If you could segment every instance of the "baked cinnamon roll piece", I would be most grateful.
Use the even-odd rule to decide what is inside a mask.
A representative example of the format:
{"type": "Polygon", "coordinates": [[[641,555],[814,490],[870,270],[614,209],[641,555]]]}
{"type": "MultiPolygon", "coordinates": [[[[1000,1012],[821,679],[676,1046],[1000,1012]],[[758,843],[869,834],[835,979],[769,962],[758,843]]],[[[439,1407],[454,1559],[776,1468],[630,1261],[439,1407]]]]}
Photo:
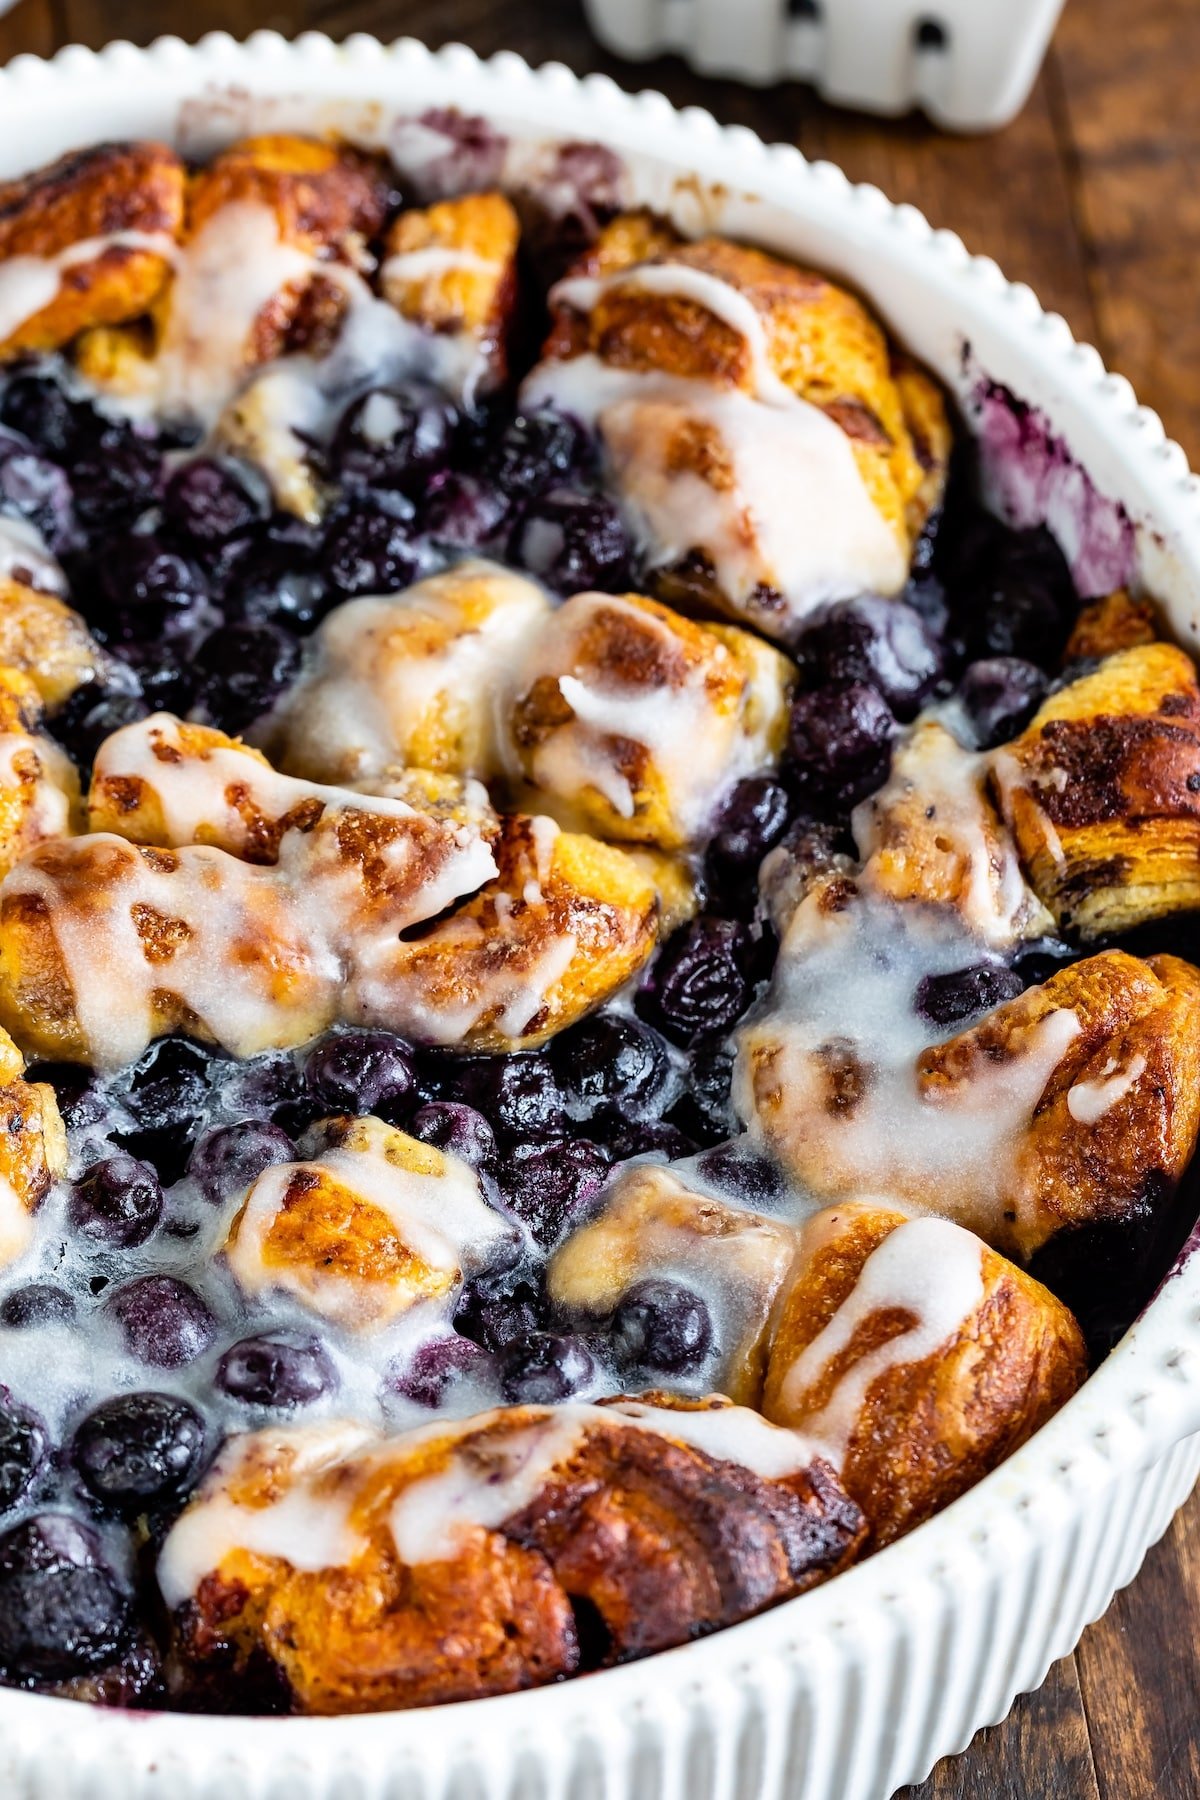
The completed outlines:
{"type": "Polygon", "coordinates": [[[790,1224],[743,1209],[688,1186],[686,1178],[675,1170],[651,1165],[632,1165],[611,1180],[601,1215],[575,1232],[553,1257],[547,1270],[547,1292],[552,1302],[573,1318],[608,1320],[626,1295],[645,1279],[671,1279],[704,1296],[713,1320],[713,1351],[691,1375],[745,1405],[757,1405],[761,1395],[771,1317],[796,1254],[797,1234],[790,1224]]]}
{"type": "Polygon", "coordinates": [[[469,402],[503,382],[507,372],[507,343],[517,296],[517,254],[520,237],[519,221],[510,200],[498,192],[473,194],[400,213],[388,229],[379,277],[380,292],[401,315],[440,341],[433,346],[434,361],[443,363],[453,389],[469,402]]]}
{"type": "Polygon", "coordinates": [[[683,850],[703,839],[737,779],[775,765],[786,733],[788,697],[795,670],[786,658],[739,628],[695,624],[658,603],[633,595],[581,594],[565,602],[536,632],[518,666],[515,697],[507,720],[512,767],[555,811],[606,838],[651,843],[667,850],[683,850]]]}
{"type": "Polygon", "coordinates": [[[272,1166],[255,1180],[230,1225],[222,1254],[238,1286],[248,1296],[283,1295],[304,1310],[358,1335],[378,1330],[418,1305],[448,1311],[465,1277],[483,1271],[506,1250],[512,1255],[516,1231],[483,1198],[477,1173],[464,1162],[373,1118],[329,1120],[314,1129],[309,1160],[272,1166]]]}
{"type": "Polygon", "coordinates": [[[795,1280],[782,1304],[770,1354],[762,1409],[767,1417],[798,1432],[834,1466],[868,1520],[873,1548],[889,1543],[950,1503],[1017,1448],[1069,1399],[1088,1373],[1083,1337],[1072,1315],[1051,1293],[959,1226],[940,1219],[914,1217],[870,1201],[816,1214],[803,1228],[795,1280]]]}
{"type": "Polygon", "coordinates": [[[994,787],[1031,883],[1062,929],[1086,940],[1126,931],[1145,921],[1200,906],[1200,690],[1195,665],[1182,649],[1163,643],[1147,643],[1117,653],[1049,697],[1022,736],[993,755],[994,787]]]}
{"type": "MultiPolygon", "coordinates": [[[[78,687],[100,678],[105,668],[105,656],[82,618],[55,593],[44,592],[23,581],[5,579],[2,552],[0,548],[0,668],[16,670],[33,682],[44,706],[51,712],[58,710],[78,687]]],[[[5,523],[0,519],[0,538],[5,523]]]]}
{"type": "Polygon", "coordinates": [[[399,594],[352,600],[332,610],[313,638],[310,665],[279,713],[260,730],[263,744],[286,772],[319,781],[363,782],[395,766],[412,765],[444,774],[487,778],[501,767],[499,735],[503,704],[503,674],[550,615],[550,602],[541,588],[494,563],[470,559],[399,594]]]}
{"type": "Polygon", "coordinates": [[[738,1407],[693,1407],[649,1395],[647,1402],[504,1409],[437,1430],[382,1441],[352,1424],[274,1431],[231,1439],[163,1545],[156,1574],[173,1621],[173,1672],[188,1688],[245,1679],[265,1665],[294,1713],[324,1714],[409,1707],[512,1691],[666,1648],[755,1613],[828,1577],[854,1558],[863,1536],[863,1517],[831,1472],[791,1436],[738,1407]],[[302,1546],[288,1524],[298,1515],[308,1522],[302,1546]]]}
{"type": "Polygon", "coordinates": [[[25,1081],[25,1061],[11,1037],[0,1028],[0,1268],[24,1254],[34,1239],[34,1216],[57,1178],[63,1177],[67,1166],[67,1139],[53,1088],[49,1084],[25,1081]]]}
{"type": "Polygon", "coordinates": [[[615,219],[551,299],[555,319],[542,362],[524,384],[524,406],[553,405],[591,425],[600,439],[609,477],[655,571],[662,599],[694,603],[748,620],[770,636],[788,641],[815,606],[861,593],[895,594],[906,579],[915,539],[940,496],[950,444],[941,398],[926,377],[906,363],[897,381],[885,335],[862,303],[821,276],[750,248],[712,237],[689,243],[643,214],[615,219]]]}
{"type": "Polygon", "coordinates": [[[1090,602],[1081,608],[1063,653],[1063,666],[1069,668],[1073,663],[1109,656],[1121,651],[1152,643],[1159,639],[1156,610],[1148,598],[1134,598],[1125,588],[1090,602]]]}
{"type": "Polygon", "coordinates": [[[62,348],[87,327],[103,327],[139,317],[157,300],[170,278],[176,243],[183,229],[186,175],[180,159],[165,145],[147,142],[108,145],[70,153],[50,166],[14,181],[0,182],[0,359],[62,348]]]}
{"type": "Polygon", "coordinates": [[[23,855],[40,843],[70,833],[76,827],[79,804],[79,784],[76,770],[65,753],[42,729],[42,701],[33,679],[18,669],[0,662],[0,877],[6,874],[23,855]]]}

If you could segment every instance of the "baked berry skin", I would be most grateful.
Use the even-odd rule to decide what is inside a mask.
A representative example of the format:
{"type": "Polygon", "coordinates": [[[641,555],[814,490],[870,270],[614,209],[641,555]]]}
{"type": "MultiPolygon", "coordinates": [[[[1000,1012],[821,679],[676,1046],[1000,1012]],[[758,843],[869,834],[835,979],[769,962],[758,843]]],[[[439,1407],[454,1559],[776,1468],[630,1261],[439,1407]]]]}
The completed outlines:
{"type": "Polygon", "coordinates": [[[0,1536],[0,1668],[10,1681],[55,1681],[103,1667],[120,1652],[130,1624],[131,1596],[103,1554],[98,1533],[90,1526],[61,1512],[47,1512],[25,1520],[0,1536]]]}
{"type": "Polygon", "coordinates": [[[671,1081],[671,1066],[666,1046],[660,1036],[641,1021],[614,1014],[600,1013],[575,1025],[554,1040],[550,1050],[552,1063],[573,1113],[585,1114],[607,1106],[617,1106],[625,1119],[642,1119],[654,1116],[671,1081]]]}
{"type": "Polygon", "coordinates": [[[752,909],[756,898],[755,877],[764,858],[784,837],[791,815],[791,799],[784,784],[772,775],[743,778],[733,789],[724,803],[706,853],[705,872],[712,891],[743,902],[752,909]]]}
{"type": "Polygon", "coordinates": [[[157,1174],[149,1165],[120,1150],[93,1165],[74,1185],[67,1210],[74,1231],[97,1244],[129,1249],[145,1243],[159,1225],[163,1209],[163,1190],[157,1174]]]}
{"type": "Polygon", "coordinates": [[[461,1098],[485,1116],[501,1142],[538,1140],[563,1135],[568,1127],[563,1097],[549,1057],[541,1051],[461,1059],[445,1076],[447,1091],[461,1098]]]}
{"type": "Polygon", "coordinates": [[[204,1423],[199,1413],[180,1397],[154,1392],[137,1392],[117,1396],[96,1407],[77,1427],[71,1446],[71,1459],[88,1492],[102,1505],[131,1516],[177,1499],[189,1490],[201,1468],[205,1446],[204,1423]]]}
{"type": "Polygon", "coordinates": [[[59,384],[48,378],[31,373],[17,374],[8,380],[0,397],[0,423],[19,434],[51,459],[61,461],[73,452],[80,439],[80,407],[68,398],[59,384]]]}
{"type": "Polygon", "coordinates": [[[72,486],[66,474],[58,465],[39,455],[21,439],[6,433],[0,436],[0,513],[14,514],[36,527],[53,553],[60,556],[76,547],[79,541],[72,486]]]}
{"type": "Polygon", "coordinates": [[[348,487],[418,493],[432,477],[448,468],[453,446],[456,417],[453,407],[434,387],[414,382],[370,391],[352,403],[338,423],[331,450],[331,462],[338,478],[348,487]]]}
{"type": "Polygon", "coordinates": [[[1017,736],[1030,721],[1046,694],[1049,684],[1045,673],[1031,662],[1012,656],[999,656],[973,662],[965,671],[957,689],[957,697],[971,725],[976,747],[982,750],[992,748],[1017,736]]]}
{"type": "Polygon", "coordinates": [[[732,1051],[722,1042],[701,1044],[693,1053],[684,1093],[671,1111],[670,1119],[701,1146],[710,1147],[726,1139],[737,1126],[731,1099],[731,1090],[734,1060],[732,1051]]]}
{"type": "Polygon", "coordinates": [[[410,1135],[464,1161],[476,1169],[490,1170],[495,1167],[498,1155],[496,1136],[486,1118],[474,1108],[461,1102],[434,1100],[420,1107],[409,1122],[408,1129],[410,1135]]]}
{"type": "Polygon", "coordinates": [[[301,654],[296,638],[276,623],[244,621],[223,625],[204,639],[195,656],[197,706],[204,719],[235,736],[274,707],[299,674],[301,654]]]}
{"type": "Polygon", "coordinates": [[[433,481],[426,494],[422,511],[422,529],[436,543],[463,550],[481,550],[496,543],[510,520],[513,504],[500,488],[481,478],[449,469],[433,481]]]}
{"type": "Polygon", "coordinates": [[[517,414],[506,426],[485,463],[486,472],[499,490],[518,499],[531,500],[562,484],[573,475],[586,470],[592,459],[590,442],[583,428],[567,414],[547,408],[528,414],[517,414]]]}
{"type": "Polygon", "coordinates": [[[218,1207],[236,1195],[245,1193],[268,1167],[289,1162],[296,1156],[294,1143],[281,1128],[265,1121],[248,1120],[216,1128],[200,1139],[193,1152],[187,1173],[208,1203],[218,1207]]]}
{"type": "Polygon", "coordinates": [[[990,1011],[1024,992],[1025,982],[1017,971],[1000,964],[983,963],[942,975],[925,976],[921,981],[914,999],[914,1009],[918,1016],[937,1026],[949,1026],[990,1011]]]}
{"type": "Polygon", "coordinates": [[[513,534],[509,550],[515,562],[560,595],[567,596],[586,591],[624,592],[633,582],[633,552],[619,509],[606,497],[556,487],[531,503],[513,534]]]}
{"type": "Polygon", "coordinates": [[[50,1446],[46,1427],[37,1414],[14,1399],[5,1388],[0,1388],[0,1514],[16,1505],[28,1491],[45,1460],[50,1446]]]}
{"type": "Polygon", "coordinates": [[[788,753],[790,782],[803,807],[819,817],[840,818],[882,785],[886,778],[897,724],[880,691],[869,683],[854,682],[802,693],[793,702],[789,727],[788,753]]]}
{"type": "Polygon", "coordinates": [[[395,593],[414,583],[421,571],[421,553],[412,536],[414,508],[399,496],[390,496],[387,508],[366,499],[349,501],[338,510],[329,526],[320,558],[320,571],[334,599],[341,600],[363,595],[395,593]]]}
{"type": "Polygon", "coordinates": [[[579,1139],[563,1138],[548,1142],[515,1146],[506,1157],[500,1169],[500,1184],[511,1211],[526,1226],[541,1249],[548,1251],[586,1218],[610,1171],[608,1157],[598,1145],[579,1139]]]}
{"type": "Polygon", "coordinates": [[[373,1030],[351,1030],[330,1034],[316,1046],[305,1061],[305,1079],[312,1097],[331,1112],[365,1116],[372,1113],[392,1123],[400,1123],[407,1117],[416,1094],[416,1079],[412,1057],[407,1044],[390,1033],[373,1030]]]}
{"type": "Polygon", "coordinates": [[[568,1399],[591,1383],[597,1374],[596,1361],[588,1347],[578,1337],[535,1331],[523,1333],[506,1344],[497,1357],[500,1386],[505,1400],[515,1405],[552,1405],[568,1399]]]}
{"type": "Polygon", "coordinates": [[[618,1116],[610,1121],[605,1121],[604,1143],[615,1162],[641,1157],[651,1157],[668,1161],[678,1161],[693,1155],[699,1146],[681,1127],[669,1120],[626,1121],[618,1116]]]}
{"type": "Polygon", "coordinates": [[[799,648],[802,661],[812,686],[843,686],[862,681],[876,688],[898,718],[911,718],[923,700],[933,691],[943,671],[942,653],[935,634],[917,610],[902,601],[866,596],[831,605],[805,632],[799,648]]]}
{"type": "Polygon", "coordinates": [[[487,1380],[494,1375],[494,1358],[482,1346],[464,1337],[454,1335],[431,1340],[418,1348],[406,1366],[392,1373],[389,1384],[398,1395],[428,1409],[437,1409],[449,1390],[466,1379],[487,1380]]]}
{"type": "Polygon", "coordinates": [[[51,1283],[33,1282],[13,1290],[0,1301],[0,1324],[10,1329],[24,1330],[72,1324],[76,1315],[75,1301],[67,1291],[51,1283]]]}
{"type": "Polygon", "coordinates": [[[201,456],[184,465],[168,480],[162,499],[163,516],[167,530],[185,546],[203,555],[211,554],[232,541],[246,538],[263,525],[271,514],[265,482],[253,471],[243,470],[230,461],[201,456]]]}
{"type": "Polygon", "coordinates": [[[81,770],[89,770],[101,743],[114,732],[147,716],[152,709],[130,670],[130,691],[115,691],[90,683],[83,685],[73,693],[54,720],[55,734],[81,770]]]}
{"type": "Polygon", "coordinates": [[[110,642],[121,644],[145,643],[155,645],[174,621],[189,621],[208,599],[207,583],[200,568],[155,534],[134,534],[108,544],[93,570],[97,607],[88,613],[110,642]]]}
{"type": "Polygon", "coordinates": [[[615,1356],[623,1366],[669,1375],[682,1375],[701,1365],[713,1345],[711,1313],[702,1298],[681,1284],[664,1278],[650,1278],[635,1285],[627,1292],[613,1313],[611,1333],[615,1356]]]}
{"type": "Polygon", "coordinates": [[[232,1346],[221,1358],[216,1371],[216,1385],[229,1396],[248,1405],[289,1410],[313,1403],[337,1387],[337,1376],[330,1359],[320,1344],[314,1338],[292,1339],[283,1336],[263,1335],[249,1337],[232,1346]]]}
{"type": "Polygon", "coordinates": [[[167,1369],[179,1368],[195,1360],[208,1349],[216,1332],[216,1323],[208,1307],[184,1281],[165,1275],[147,1275],[124,1284],[108,1298],[106,1309],[120,1326],[128,1352],[145,1365],[167,1369]]]}
{"type": "Polygon", "coordinates": [[[974,513],[958,532],[944,564],[950,600],[965,633],[969,654],[974,658],[1016,656],[1049,668],[1057,664],[1079,605],[1067,564],[1053,536],[1043,527],[1016,533],[982,511],[974,513]]]}
{"type": "Polygon", "coordinates": [[[753,993],[746,971],[753,947],[748,929],[736,921],[704,914],[677,931],[668,941],[635,1002],[639,1014],[684,1049],[729,1030],[747,1008],[753,993]]]}

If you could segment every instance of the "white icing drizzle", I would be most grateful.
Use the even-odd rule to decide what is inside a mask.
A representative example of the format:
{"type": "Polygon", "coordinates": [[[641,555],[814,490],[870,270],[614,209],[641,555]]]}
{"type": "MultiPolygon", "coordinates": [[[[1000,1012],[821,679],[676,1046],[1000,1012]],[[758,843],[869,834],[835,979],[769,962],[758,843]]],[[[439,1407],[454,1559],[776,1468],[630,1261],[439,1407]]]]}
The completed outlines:
{"type": "Polygon", "coordinates": [[[0,868],[15,851],[24,851],[37,843],[69,834],[72,827],[72,796],[73,768],[64,752],[49,738],[18,730],[0,733],[0,804],[11,795],[19,806],[19,820],[10,818],[0,854],[0,868]]]}
{"type": "Polygon", "coordinates": [[[1094,1126],[1130,1092],[1145,1072],[1148,1063],[1143,1055],[1137,1054],[1123,1067],[1119,1067],[1116,1058],[1110,1058],[1098,1077],[1074,1084],[1067,1092],[1067,1109],[1073,1120],[1086,1126],[1094,1126]]]}
{"type": "MultiPolygon", "coordinates": [[[[780,1413],[801,1423],[806,1443],[840,1470],[856,1434],[865,1402],[876,1382],[900,1367],[925,1361],[956,1336],[984,1300],[981,1240],[943,1218],[917,1218],[898,1225],[868,1257],[850,1293],[818,1336],[802,1351],[785,1375],[780,1394],[780,1413]],[[859,1330],[877,1314],[898,1310],[912,1315],[911,1325],[847,1365],[820,1411],[800,1416],[802,1398],[819,1382],[828,1365],[847,1351],[859,1330]]],[[[843,1216],[819,1215],[810,1228],[813,1234],[825,1235],[843,1216]]]]}
{"type": "Polygon", "coordinates": [[[419,1284],[406,1291],[403,1272],[388,1279],[386,1300],[378,1294],[380,1283],[363,1283],[332,1266],[327,1270],[310,1260],[289,1268],[270,1255],[271,1234],[297,1181],[310,1179],[384,1215],[394,1228],[400,1245],[427,1268],[456,1282],[462,1274],[485,1266],[496,1246],[512,1230],[482,1196],[477,1174],[457,1157],[444,1156],[437,1174],[405,1168],[384,1153],[387,1128],[370,1119],[355,1126],[366,1140],[330,1149],[313,1161],[272,1166],[252,1186],[225,1255],[243,1294],[284,1293],[303,1308],[352,1330],[375,1328],[422,1297],[419,1284]]]}
{"type": "Polygon", "coordinates": [[[490,276],[497,276],[504,266],[499,260],[486,257],[473,250],[463,247],[430,245],[420,248],[392,254],[382,262],[379,272],[381,284],[386,289],[393,284],[403,284],[439,278],[449,274],[462,273],[490,276]]]}
{"type": "Polygon", "coordinates": [[[52,256],[15,255],[0,261],[0,342],[10,338],[58,298],[64,274],[98,260],[111,251],[127,249],[147,252],[173,263],[179,253],[175,239],[165,233],[147,233],[134,230],[121,230],[71,244],[52,256]]]}
{"type": "MultiPolygon", "coordinates": [[[[619,1426],[675,1440],[719,1460],[735,1462],[770,1481],[802,1472],[813,1460],[806,1442],[740,1406],[685,1413],[625,1400],[609,1408],[577,1402],[554,1408],[507,1409],[474,1417],[456,1424],[446,1467],[403,1486],[388,1510],[388,1523],[398,1556],[409,1565],[452,1559],[473,1531],[493,1529],[529,1505],[557,1470],[576,1452],[589,1430],[619,1426]]],[[[229,1442],[199,1494],[168,1535],[158,1563],[158,1581],[168,1605],[177,1607],[237,1550],[280,1559],[303,1571],[345,1567],[365,1545],[350,1519],[365,1482],[393,1463],[402,1482],[405,1459],[414,1451],[447,1438],[445,1422],[381,1441],[348,1426],[263,1433],[229,1442]],[[227,1490],[252,1460],[284,1461],[294,1443],[297,1455],[270,1504],[255,1508],[230,1501],[227,1490]],[[347,1464],[344,1478],[328,1480],[347,1464]]]]}
{"type": "MultiPolygon", "coordinates": [[[[60,566],[50,553],[41,534],[33,524],[21,518],[0,514],[0,582],[11,580],[45,594],[61,597],[67,593],[66,578],[60,566]]],[[[6,266],[0,262],[0,275],[6,266]]]]}
{"type": "Polygon", "coordinates": [[[538,365],[521,389],[524,407],[557,406],[599,432],[614,479],[651,566],[670,566],[698,548],[710,558],[723,591],[736,605],[753,608],[755,590],[764,585],[786,601],[788,629],[822,603],[865,592],[895,593],[908,574],[905,550],[871,501],[847,436],[824,412],[795,395],[772,371],[763,319],[746,295],[717,277],[677,264],[664,264],[562,284],[554,296],[586,310],[611,286],[691,299],[740,333],[748,347],[753,391],[607,365],[594,354],[538,365]],[[728,468],[714,481],[678,465],[674,440],[699,428],[712,435],[728,468]]]}

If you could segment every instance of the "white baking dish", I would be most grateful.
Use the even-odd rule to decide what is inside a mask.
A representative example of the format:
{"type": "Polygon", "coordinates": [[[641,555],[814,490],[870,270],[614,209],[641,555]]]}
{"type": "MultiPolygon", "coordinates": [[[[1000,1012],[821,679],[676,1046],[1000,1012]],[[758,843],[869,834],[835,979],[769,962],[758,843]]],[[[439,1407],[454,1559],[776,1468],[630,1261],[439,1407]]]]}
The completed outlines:
{"type": "MultiPolygon", "coordinates": [[[[1033,1687],[1134,1573],[1200,1471],[1200,1258],[1184,1258],[1134,1330],[1074,1401],[1008,1463],[929,1525],[824,1588],[706,1641],[562,1687],[422,1712],[328,1720],[257,1720],[121,1714],[0,1690],[0,1791],[9,1799],[284,1800],[795,1800],[881,1800],[1006,1713],[1016,1693],[1033,1687]]],[[[213,36],[192,50],[170,39],[150,49],[67,50],[50,65],[22,57],[0,74],[0,178],[102,137],[173,133],[195,148],[264,122],[340,125],[379,141],[393,117],[448,104],[487,115],[521,145],[515,160],[536,166],[540,142],[601,140],[624,161],[626,195],[669,210],[682,226],[726,229],[827,267],[860,286],[970,410],[984,376],[1005,385],[1044,416],[996,475],[1027,519],[1046,512],[1069,544],[1083,512],[1105,537],[1102,555],[1075,559],[1098,587],[1130,573],[1164,600],[1181,638],[1200,643],[1200,486],[1152,413],[1024,289],[908,208],[741,130],[723,131],[703,112],[675,113],[661,96],[626,97],[610,83],[502,56],[485,65],[460,47],[432,55],[419,45],[258,36],[244,46],[213,36]]],[[[997,444],[1008,413],[987,419],[997,444]]]]}
{"type": "Polygon", "coordinates": [[[700,72],[764,84],[794,76],[810,81],[833,101],[897,115],[919,105],[938,123],[959,131],[993,130],[1010,122],[1026,102],[1065,0],[741,0],[734,6],[727,0],[584,0],[590,21],[601,42],[621,56],[644,59],[670,50],[686,57],[700,72]]]}

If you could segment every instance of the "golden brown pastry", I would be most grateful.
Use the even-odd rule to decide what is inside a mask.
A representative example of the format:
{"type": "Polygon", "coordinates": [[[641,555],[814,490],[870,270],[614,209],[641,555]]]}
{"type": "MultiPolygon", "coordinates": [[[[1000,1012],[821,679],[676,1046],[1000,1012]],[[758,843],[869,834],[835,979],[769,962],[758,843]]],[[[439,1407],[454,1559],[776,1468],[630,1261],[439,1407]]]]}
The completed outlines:
{"type": "Polygon", "coordinates": [[[471,559],[398,595],[353,600],[333,609],[314,636],[309,666],[277,716],[263,728],[263,743],[284,770],[319,781],[363,782],[390,768],[407,764],[444,774],[486,777],[497,771],[504,672],[551,613],[549,600],[539,586],[492,563],[471,559]]]}
{"type": "Polygon", "coordinates": [[[44,705],[51,713],[61,707],[79,686],[99,678],[104,668],[104,655],[82,618],[62,600],[17,580],[6,580],[0,572],[0,667],[17,670],[33,682],[44,705]]]}
{"type": "Polygon", "coordinates": [[[25,1061],[9,1035],[0,1029],[0,1268],[26,1252],[33,1238],[33,1217],[56,1179],[64,1175],[67,1164],[67,1142],[53,1087],[24,1080],[25,1061]]]}
{"type": "Polygon", "coordinates": [[[704,1379],[743,1405],[759,1404],[772,1311],[796,1254],[795,1228],[691,1189],[677,1171],[653,1165],[633,1165],[612,1178],[601,1217],[579,1229],[553,1256],[547,1272],[547,1291],[552,1302],[570,1315],[602,1319],[610,1315],[627,1292],[646,1278],[676,1279],[712,1298],[710,1309],[715,1319],[716,1361],[704,1370],[704,1379]]]}
{"type": "Polygon", "coordinates": [[[1120,651],[1155,642],[1159,638],[1156,611],[1149,599],[1132,597],[1127,590],[1122,589],[1082,606],[1063,653],[1062,663],[1068,667],[1074,662],[1106,657],[1120,651]]]}
{"type": "Polygon", "coordinates": [[[249,1678],[265,1659],[285,1684],[291,1711],[318,1714],[408,1707],[513,1691],[680,1643],[761,1610],[830,1576],[852,1559],[863,1536],[862,1516],[831,1473],[792,1439],[741,1408],[695,1408],[651,1395],[648,1403],[506,1409],[434,1431],[382,1441],[349,1424],[273,1431],[232,1439],[163,1545],[157,1576],[174,1621],[174,1668],[190,1682],[249,1678]],[[287,1523],[296,1509],[308,1523],[301,1545],[287,1523]],[[577,1616],[596,1622],[583,1637],[577,1616]]]}
{"type": "Polygon", "coordinates": [[[310,1160],[273,1166],[256,1179],[230,1225],[224,1248],[225,1260],[244,1295],[284,1294],[305,1310],[356,1334],[377,1330],[420,1304],[444,1310],[452,1304],[465,1274],[479,1273],[515,1233],[482,1197],[478,1175],[467,1164],[372,1117],[332,1120],[314,1129],[310,1160]]]}
{"type": "Polygon", "coordinates": [[[655,844],[668,851],[690,847],[709,830],[727,792],[740,777],[770,767],[777,760],[786,730],[787,701],[795,670],[786,658],[739,628],[694,624],[661,604],[633,595],[582,594],[566,601],[533,637],[518,667],[515,697],[508,720],[508,741],[515,768],[550,807],[604,837],[655,844]]]}
{"type": "Polygon", "coordinates": [[[66,754],[41,730],[42,708],[39,692],[30,676],[0,662],[0,878],[33,846],[74,830],[79,798],[78,775],[66,754]]]}
{"type": "Polygon", "coordinates": [[[596,427],[611,480],[646,547],[662,595],[745,617],[771,636],[790,638],[807,611],[825,601],[863,592],[896,593],[904,582],[916,536],[941,493],[950,438],[940,398],[927,377],[906,363],[897,381],[883,331],[857,299],[811,271],[715,237],[688,243],[644,214],[617,218],[552,297],[554,323],[543,362],[526,383],[524,404],[554,404],[596,427]]]}
{"type": "Polygon", "coordinates": [[[827,1456],[866,1515],[875,1548],[900,1536],[955,1499],[1024,1442],[1069,1398],[1088,1373],[1082,1334],[1069,1311],[1048,1291],[958,1226],[939,1219],[916,1219],[869,1201],[821,1212],[803,1227],[797,1276],[783,1303],[771,1349],[763,1406],[767,1418],[802,1433],[815,1453],[827,1456]]]}
{"type": "Polygon", "coordinates": [[[1111,655],[1096,669],[1050,695],[1022,736],[992,756],[995,788],[1029,880],[1061,928],[1086,940],[1127,930],[1144,921],[1200,905],[1200,689],[1194,664],[1184,651],[1166,643],[1148,643],[1111,655]]]}
{"type": "Polygon", "coordinates": [[[403,317],[444,338],[458,340],[463,358],[465,386],[472,395],[502,383],[507,371],[507,341],[517,294],[516,260],[521,230],[514,207],[503,194],[494,192],[472,194],[400,213],[389,226],[379,278],[381,292],[403,317]]]}
{"type": "Polygon", "coordinates": [[[111,325],[143,314],[158,297],[170,277],[174,246],[183,228],[185,173],[179,157],[163,144],[129,142],[69,153],[51,166],[14,181],[0,182],[0,360],[24,353],[60,349],[86,327],[111,325]]]}

